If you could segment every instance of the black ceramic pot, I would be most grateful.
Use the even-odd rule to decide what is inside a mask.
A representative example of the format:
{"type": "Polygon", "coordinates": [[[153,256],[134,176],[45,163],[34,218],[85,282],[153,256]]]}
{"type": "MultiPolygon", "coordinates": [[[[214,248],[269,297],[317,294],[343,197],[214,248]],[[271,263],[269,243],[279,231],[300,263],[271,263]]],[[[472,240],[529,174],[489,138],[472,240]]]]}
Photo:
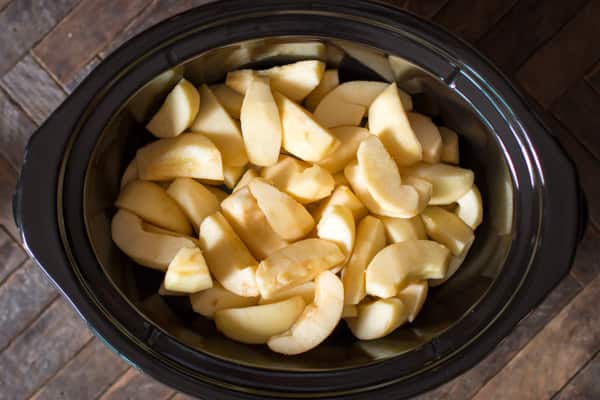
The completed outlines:
{"type": "Polygon", "coordinates": [[[407,13],[380,4],[357,0],[309,1],[256,0],[219,2],[178,15],[135,37],[106,59],[41,127],[29,143],[15,199],[15,217],[28,251],[99,337],[132,364],[173,388],[208,399],[323,398],[402,398],[425,391],[448,380],[477,363],[567,274],[582,225],[580,196],[573,166],[516,90],[490,63],[465,43],[438,28],[407,13]],[[485,217],[465,266],[445,285],[431,290],[426,306],[416,322],[380,340],[359,342],[342,323],[327,341],[306,354],[292,357],[278,356],[262,346],[249,346],[229,341],[216,332],[212,323],[193,313],[185,300],[156,296],[161,274],[135,265],[116,248],[110,238],[110,222],[122,172],[137,148],[150,138],[140,123],[156,105],[143,103],[141,109],[135,94],[152,80],[149,91],[164,93],[173,82],[167,77],[183,75],[197,84],[219,81],[227,70],[245,66],[264,66],[318,56],[339,69],[342,79],[397,79],[406,90],[413,91],[416,108],[461,134],[461,162],[473,169],[485,203],[485,217]],[[387,62],[387,54],[400,57],[393,71],[387,62]]]}

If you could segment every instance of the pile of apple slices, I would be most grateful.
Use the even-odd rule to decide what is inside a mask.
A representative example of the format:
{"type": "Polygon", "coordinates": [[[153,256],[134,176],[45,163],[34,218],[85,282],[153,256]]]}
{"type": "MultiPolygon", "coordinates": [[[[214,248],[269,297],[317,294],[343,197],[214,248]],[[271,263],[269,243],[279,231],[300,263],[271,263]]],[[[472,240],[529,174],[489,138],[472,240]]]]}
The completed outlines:
{"type": "Polygon", "coordinates": [[[124,173],[112,225],[112,237],[117,246],[138,264],[166,272],[159,293],[163,295],[188,295],[194,311],[215,321],[216,326],[225,336],[244,343],[265,344],[275,352],[292,355],[311,350],[328,337],[343,317],[356,338],[367,340],[380,338],[415,319],[426,299],[428,287],[441,284],[457,271],[474,241],[474,231],[482,220],[482,204],[472,171],[458,167],[459,153],[457,134],[448,128],[436,126],[429,117],[412,111],[412,98],[393,83],[358,81],[340,83],[337,70],[325,70],[324,62],[309,60],[262,70],[241,70],[229,72],[224,84],[196,87],[184,79],[174,87],[146,128],[159,139],[141,148],[124,173]]]}

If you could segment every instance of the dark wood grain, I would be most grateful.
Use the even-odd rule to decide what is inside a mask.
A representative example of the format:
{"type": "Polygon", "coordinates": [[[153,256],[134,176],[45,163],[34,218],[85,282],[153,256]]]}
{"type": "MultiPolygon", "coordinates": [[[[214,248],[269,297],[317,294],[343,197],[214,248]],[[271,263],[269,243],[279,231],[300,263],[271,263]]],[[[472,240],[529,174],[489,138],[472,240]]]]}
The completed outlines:
{"type": "Polygon", "coordinates": [[[581,287],[573,278],[568,276],[559,285],[542,303],[517,325],[515,329],[483,360],[476,366],[453,380],[428,393],[418,397],[419,400],[455,399],[467,399],[473,396],[495,375],[501,371],[520,350],[524,348],[565,305],[580,291],[581,287]]]}
{"type": "Polygon", "coordinates": [[[14,222],[12,208],[12,198],[17,179],[17,173],[15,169],[5,157],[4,157],[0,151],[0,226],[4,227],[12,237],[16,239],[18,236],[17,228],[14,222]]]}
{"type": "Polygon", "coordinates": [[[600,272],[600,233],[590,224],[589,224],[582,240],[578,247],[576,257],[571,270],[571,275],[582,285],[586,285],[594,279],[600,272]]]}
{"type": "Polygon", "coordinates": [[[37,392],[31,397],[36,400],[55,399],[95,399],[110,386],[113,382],[119,378],[128,367],[126,363],[97,339],[93,339],[70,361],[37,392]]]}
{"type": "Polygon", "coordinates": [[[17,243],[13,239],[4,228],[0,227],[0,286],[2,284],[9,274],[25,261],[26,257],[25,253],[17,243]]]}
{"type": "Polygon", "coordinates": [[[43,68],[28,54],[18,63],[0,80],[0,84],[14,101],[20,105],[36,124],[41,125],[52,112],[61,104],[65,97],[65,93],[43,68]]]}
{"type": "Polygon", "coordinates": [[[91,61],[81,69],[73,76],[72,76],[70,80],[66,82],[60,82],[66,92],[70,94],[78,87],[81,83],[98,65],[101,61],[99,57],[95,56],[91,61]]]}
{"type": "Polygon", "coordinates": [[[503,18],[478,41],[477,46],[482,51],[506,73],[511,74],[515,72],[521,64],[527,60],[539,47],[559,31],[561,27],[573,17],[588,0],[573,0],[569,1],[559,0],[520,0],[503,18]]]}
{"type": "Polygon", "coordinates": [[[600,0],[591,0],[572,20],[561,29],[559,33],[531,57],[516,73],[516,79],[542,106],[548,107],[584,75],[600,57],[600,47],[594,38],[600,37],[600,25],[597,20],[600,13],[600,0]]]}
{"type": "Polygon", "coordinates": [[[25,146],[29,138],[35,129],[35,125],[19,106],[0,89],[0,152],[4,157],[8,159],[13,167],[18,168],[21,163],[25,146]]]}
{"type": "Polygon", "coordinates": [[[0,13],[0,76],[10,69],[33,45],[41,39],[76,5],[79,0],[12,0],[0,13]]]}
{"type": "Polygon", "coordinates": [[[23,399],[31,394],[76,354],[91,338],[91,334],[82,321],[64,300],[58,299],[21,335],[7,348],[0,354],[0,365],[2,365],[2,374],[0,374],[0,399],[4,400],[23,399]]]}
{"type": "Polygon", "coordinates": [[[596,356],[569,382],[554,399],[557,400],[579,400],[600,399],[600,354],[596,354],[596,356]]]}
{"type": "Polygon", "coordinates": [[[0,0],[0,11],[1,11],[13,0],[0,0]]]}
{"type": "Polygon", "coordinates": [[[129,22],[147,6],[147,0],[109,1],[83,0],[44,39],[33,49],[35,55],[43,64],[60,82],[67,83],[101,50],[115,38],[117,34],[125,28],[129,22]]]}
{"type": "Polygon", "coordinates": [[[478,400],[483,399],[547,399],[557,392],[600,348],[600,313],[598,313],[598,298],[600,294],[600,277],[597,277],[584,289],[495,377],[490,380],[474,398],[478,400]]]}
{"type": "Polygon", "coordinates": [[[100,398],[102,400],[120,400],[124,399],[133,400],[145,400],[149,399],[158,400],[170,398],[175,392],[171,389],[134,369],[130,368],[127,372],[104,393],[100,398]]]}

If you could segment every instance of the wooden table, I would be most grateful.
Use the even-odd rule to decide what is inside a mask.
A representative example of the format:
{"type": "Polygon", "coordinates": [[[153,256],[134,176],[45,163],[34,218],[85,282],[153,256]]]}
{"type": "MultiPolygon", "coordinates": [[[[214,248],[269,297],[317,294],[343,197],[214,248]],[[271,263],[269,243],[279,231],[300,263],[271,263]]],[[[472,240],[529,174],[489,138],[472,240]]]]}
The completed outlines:
{"type": "MultiPolygon", "coordinates": [[[[600,313],[597,308],[600,295],[600,14],[600,0],[396,0],[395,4],[445,27],[473,44],[496,63],[540,105],[553,132],[577,165],[589,204],[590,221],[571,272],[541,305],[529,314],[503,342],[476,367],[420,398],[483,399],[600,399],[600,313]]],[[[32,133],[95,66],[123,41],[140,31],[170,16],[207,1],[181,0],[41,0],[34,2],[22,0],[0,0],[0,399],[172,399],[188,398],[131,368],[96,339],[26,255],[20,245],[11,215],[11,197],[25,144],[32,133]]]]}

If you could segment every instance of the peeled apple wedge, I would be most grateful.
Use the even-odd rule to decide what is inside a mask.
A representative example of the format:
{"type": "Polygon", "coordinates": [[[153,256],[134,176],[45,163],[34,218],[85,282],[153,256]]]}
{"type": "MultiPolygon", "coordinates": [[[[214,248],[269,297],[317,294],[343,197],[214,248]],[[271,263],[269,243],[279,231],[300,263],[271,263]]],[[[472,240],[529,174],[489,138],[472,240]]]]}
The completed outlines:
{"type": "Polygon", "coordinates": [[[351,186],[353,191],[361,202],[362,202],[371,213],[378,215],[394,216],[394,213],[390,213],[383,209],[373,197],[369,191],[362,173],[360,170],[357,162],[353,161],[344,168],[344,173],[351,186]]]}
{"type": "Polygon", "coordinates": [[[221,153],[224,165],[233,166],[244,166],[248,161],[242,136],[237,124],[218,101],[215,96],[207,85],[202,85],[199,90],[202,101],[202,105],[191,127],[191,131],[203,133],[218,148],[221,153]]]}
{"type": "Polygon", "coordinates": [[[232,189],[235,187],[238,181],[246,170],[246,166],[237,167],[229,166],[224,166],[223,173],[224,175],[223,182],[227,188],[232,189]]]}
{"type": "Polygon", "coordinates": [[[127,185],[129,183],[135,180],[139,179],[138,174],[136,162],[135,157],[128,165],[125,170],[122,176],[120,183],[120,187],[121,189],[127,185]]]}
{"type": "Polygon", "coordinates": [[[326,129],[317,122],[308,112],[288,98],[275,91],[274,96],[279,109],[283,132],[282,148],[304,161],[317,162],[332,154],[339,144],[339,141],[326,129]]]}
{"type": "Polygon", "coordinates": [[[450,129],[446,127],[439,127],[439,132],[441,137],[442,143],[441,158],[441,162],[452,164],[459,164],[459,149],[458,136],[455,132],[450,129]]]}
{"type": "Polygon", "coordinates": [[[460,255],[470,242],[474,241],[474,235],[473,230],[460,219],[457,215],[439,207],[427,207],[421,215],[428,236],[447,247],[455,256],[460,255]]]}
{"type": "Polygon", "coordinates": [[[229,115],[234,118],[239,119],[240,117],[241,109],[243,101],[243,97],[241,94],[230,88],[224,84],[210,85],[209,87],[219,103],[223,106],[229,115]]]}
{"type": "Polygon", "coordinates": [[[474,236],[472,241],[468,242],[460,254],[456,256],[452,256],[449,262],[448,269],[445,277],[441,279],[433,279],[429,280],[429,286],[433,287],[438,286],[444,283],[452,277],[458,270],[462,266],[475,239],[474,236]]]}
{"type": "Polygon", "coordinates": [[[208,191],[209,191],[221,202],[226,198],[228,197],[228,193],[227,193],[221,189],[211,186],[205,186],[208,191]]]}
{"type": "Polygon", "coordinates": [[[366,272],[366,293],[375,296],[383,298],[393,297],[410,282],[418,280],[443,278],[446,274],[451,252],[444,246],[436,242],[425,240],[410,240],[389,245],[377,253],[368,266],[366,272]]]}
{"type": "Polygon", "coordinates": [[[369,128],[370,132],[379,137],[387,150],[399,166],[405,166],[413,164],[422,159],[422,147],[411,127],[401,102],[398,88],[394,82],[388,86],[373,102],[369,108],[369,128]]]}
{"type": "Polygon", "coordinates": [[[284,193],[260,178],[256,178],[248,184],[250,192],[257,202],[258,206],[275,232],[285,240],[296,240],[301,238],[313,229],[314,225],[314,221],[312,217],[304,207],[290,196],[284,193]]]}
{"type": "Polygon", "coordinates": [[[422,149],[422,160],[429,163],[436,163],[440,162],[442,149],[442,139],[439,131],[436,125],[432,122],[430,118],[424,115],[414,112],[407,113],[407,118],[414,133],[421,145],[422,149]]]}
{"type": "Polygon", "coordinates": [[[437,164],[419,163],[415,165],[401,170],[403,175],[414,176],[429,181],[432,185],[432,193],[429,205],[443,205],[455,202],[469,191],[473,185],[474,177],[473,171],[445,164],[437,164]]]}
{"type": "Polygon", "coordinates": [[[216,311],[231,308],[251,306],[257,303],[257,297],[249,297],[239,296],[227,290],[215,281],[213,287],[194,294],[190,295],[190,301],[194,311],[208,318],[212,319],[216,311]]]}
{"type": "Polygon", "coordinates": [[[353,215],[349,208],[342,205],[333,205],[330,211],[324,214],[317,226],[317,236],[322,239],[330,240],[338,245],[346,255],[346,260],[352,253],[355,240],[355,223],[353,215]]]}
{"type": "Polygon", "coordinates": [[[283,239],[274,231],[252,195],[248,187],[244,187],[233,193],[221,203],[222,212],[231,225],[233,229],[239,236],[246,245],[252,254],[258,259],[263,259],[267,257],[275,251],[288,245],[288,242],[283,239]]]}
{"type": "Polygon", "coordinates": [[[312,214],[315,221],[320,221],[323,215],[332,210],[335,205],[347,207],[351,211],[355,221],[359,221],[368,214],[368,211],[352,191],[346,185],[341,185],[336,188],[330,197],[322,202],[316,210],[312,214]]]}
{"type": "Polygon", "coordinates": [[[394,298],[386,298],[363,304],[357,305],[357,317],[345,319],[354,336],[361,340],[374,340],[386,336],[405,323],[408,319],[408,312],[407,308],[400,299],[394,298]]]}
{"type": "Polygon", "coordinates": [[[241,113],[241,128],[247,155],[251,163],[260,166],[267,166],[275,164],[278,159],[280,151],[282,139],[282,128],[278,109],[272,94],[268,78],[257,77],[252,80],[244,97],[241,113]]]}
{"type": "Polygon", "coordinates": [[[179,177],[184,177],[219,180],[223,180],[223,165],[220,152],[214,144],[205,136],[199,133],[184,133],[174,138],[162,139],[151,143],[138,150],[136,156],[136,163],[140,179],[154,181],[169,180],[179,177]]]}
{"type": "Polygon", "coordinates": [[[309,281],[325,270],[331,269],[344,261],[345,256],[341,249],[334,243],[328,240],[312,238],[296,242],[273,253],[261,262],[256,273],[256,280],[261,296],[265,299],[270,299],[282,291],[309,281]]]}
{"type": "Polygon", "coordinates": [[[343,127],[330,128],[330,132],[339,140],[340,144],[336,150],[329,156],[318,162],[320,166],[328,170],[332,173],[335,173],[343,170],[345,166],[355,158],[357,150],[362,140],[370,136],[370,132],[366,128],[351,126],[343,126],[343,127]]]}
{"type": "Polygon", "coordinates": [[[343,170],[334,174],[333,175],[334,180],[335,184],[336,189],[337,187],[342,185],[349,186],[350,184],[344,174],[343,170]]]}
{"type": "Polygon", "coordinates": [[[275,302],[291,298],[297,296],[299,296],[303,298],[307,304],[312,303],[314,298],[315,286],[314,282],[310,281],[290,288],[279,292],[275,295],[269,299],[260,298],[257,304],[266,304],[275,302]]]}
{"type": "Polygon", "coordinates": [[[382,216],[380,219],[383,223],[388,241],[388,243],[399,243],[407,240],[422,239],[427,239],[427,237],[423,223],[420,217],[418,216],[406,219],[402,218],[395,218],[382,216]]]}
{"type": "Polygon", "coordinates": [[[477,187],[474,184],[469,191],[456,201],[458,205],[456,212],[456,215],[472,229],[474,230],[481,224],[483,217],[483,209],[481,195],[477,187]]]}
{"type": "Polygon", "coordinates": [[[268,347],[275,352],[289,355],[300,354],[317,346],[328,337],[341,319],[343,308],[343,285],[337,276],[329,271],[323,271],[315,278],[315,295],[314,302],[306,307],[302,313],[290,328],[285,332],[272,337],[267,342],[268,347]]]}
{"type": "Polygon", "coordinates": [[[158,185],[154,183],[146,181],[135,180],[126,185],[121,192],[115,203],[118,208],[125,209],[137,215],[143,219],[157,226],[180,233],[189,235],[193,231],[192,226],[184,213],[177,203],[169,196],[165,190],[158,185]]]}
{"type": "Polygon", "coordinates": [[[308,168],[310,164],[297,159],[291,156],[285,155],[281,155],[276,163],[270,166],[267,166],[261,169],[260,176],[270,182],[276,187],[282,191],[286,191],[286,189],[289,185],[291,178],[296,175],[301,173],[304,169],[308,168]]]}
{"type": "Polygon", "coordinates": [[[304,102],[305,108],[310,111],[313,112],[322,99],[332,90],[339,85],[339,75],[337,69],[330,69],[325,71],[321,80],[319,84],[306,98],[304,102]]]}
{"type": "Polygon", "coordinates": [[[154,233],[143,230],[143,221],[138,216],[125,210],[120,209],[113,217],[111,225],[111,232],[114,243],[128,256],[136,262],[141,265],[155,269],[165,271],[171,261],[182,247],[189,247],[193,248],[197,245],[191,240],[183,237],[154,233]]]}
{"type": "Polygon", "coordinates": [[[182,78],[167,96],[164,103],[146,126],[147,129],[155,136],[161,138],[175,137],[187,129],[191,125],[199,110],[200,104],[200,96],[194,85],[182,78]]]}
{"type": "Polygon", "coordinates": [[[311,203],[327,197],[331,194],[334,188],[335,184],[333,177],[329,171],[317,165],[314,165],[305,169],[301,172],[291,176],[287,185],[283,190],[294,197],[298,201],[303,204],[311,203]]]}
{"type": "Polygon", "coordinates": [[[411,186],[416,190],[419,195],[419,201],[418,212],[420,212],[429,204],[433,191],[433,185],[428,181],[424,179],[406,175],[402,177],[402,181],[403,185],[407,185],[411,186]]]}
{"type": "Polygon", "coordinates": [[[257,169],[249,168],[244,173],[239,180],[235,186],[232,191],[234,193],[244,187],[246,187],[249,182],[260,175],[259,174],[256,170],[257,169]]]}
{"type": "Polygon", "coordinates": [[[351,305],[345,304],[343,308],[342,314],[342,318],[358,317],[358,309],[356,305],[351,305]]]}
{"type": "Polygon", "coordinates": [[[138,123],[144,123],[150,116],[150,112],[161,104],[161,102],[182,78],[184,71],[183,66],[178,66],[164,71],[147,83],[128,101],[127,108],[131,114],[138,123]]]}
{"type": "Polygon", "coordinates": [[[205,217],[219,211],[219,200],[203,185],[193,179],[187,178],[177,178],[168,186],[167,193],[179,206],[192,223],[196,232],[199,232],[200,225],[205,217]]]}
{"type": "Polygon", "coordinates": [[[344,300],[345,304],[357,304],[366,296],[365,285],[365,270],[372,259],[386,244],[384,227],[382,223],[378,218],[371,216],[367,216],[362,219],[358,225],[354,250],[345,268],[342,278],[344,289],[344,300]]]}
{"type": "Polygon", "coordinates": [[[164,280],[161,284],[160,288],[159,286],[158,294],[161,296],[187,296],[190,294],[188,293],[179,292],[167,290],[164,285],[164,280]]]}
{"type": "Polygon", "coordinates": [[[408,322],[413,322],[416,317],[424,305],[428,292],[428,281],[422,280],[408,285],[397,294],[397,298],[401,300],[405,307],[408,314],[408,322]]]}
{"type": "Polygon", "coordinates": [[[257,262],[220,212],[216,213],[205,218],[200,227],[199,242],[210,271],[213,276],[223,287],[240,296],[253,297],[259,295],[255,279],[255,273],[257,262]]]}
{"type": "Polygon", "coordinates": [[[212,287],[213,282],[201,251],[196,248],[181,248],[178,252],[169,265],[164,280],[164,286],[166,290],[184,293],[195,293],[212,287]]]}

